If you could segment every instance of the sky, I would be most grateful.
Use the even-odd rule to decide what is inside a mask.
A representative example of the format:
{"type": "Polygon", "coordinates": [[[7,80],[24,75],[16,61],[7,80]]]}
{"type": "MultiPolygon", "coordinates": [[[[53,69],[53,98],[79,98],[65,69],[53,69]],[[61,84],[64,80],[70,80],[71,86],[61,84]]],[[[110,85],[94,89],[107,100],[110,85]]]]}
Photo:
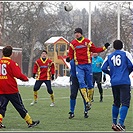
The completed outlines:
{"type": "MultiPolygon", "coordinates": [[[[53,3],[58,2],[69,2],[73,5],[73,9],[78,9],[82,10],[83,8],[87,8],[85,9],[89,11],[89,1],[47,1],[50,2],[55,2],[53,3]]],[[[93,10],[95,6],[96,5],[101,1],[91,1],[91,6],[92,8],[91,9],[93,10]]]]}
{"type": "MultiPolygon", "coordinates": [[[[88,12],[89,10],[89,5],[91,2],[91,9],[93,10],[96,5],[97,7],[99,2],[97,1],[90,1],[92,2],[88,1],[81,1],[83,2],[79,1],[71,1],[71,2],[73,5],[73,9],[78,9],[82,10],[84,7],[88,12]]],[[[69,0],[69,2],[70,2],[70,1],[69,0]]]]}
{"type": "MultiPolygon", "coordinates": [[[[73,9],[78,9],[82,10],[84,7],[88,12],[89,10],[89,3],[91,3],[91,10],[94,10],[95,5],[96,6],[98,6],[99,3],[104,2],[116,2],[114,3],[119,2],[125,2],[123,1],[47,1],[50,2],[69,2],[73,5],[73,9]]],[[[126,2],[128,2],[127,0],[126,2]]],[[[130,0],[129,2],[131,2],[130,0]]]]}

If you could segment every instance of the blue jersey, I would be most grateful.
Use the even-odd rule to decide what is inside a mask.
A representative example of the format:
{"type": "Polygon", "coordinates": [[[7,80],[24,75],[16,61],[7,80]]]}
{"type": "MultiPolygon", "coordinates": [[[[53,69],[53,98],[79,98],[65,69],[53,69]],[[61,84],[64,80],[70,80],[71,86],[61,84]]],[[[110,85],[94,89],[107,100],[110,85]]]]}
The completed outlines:
{"type": "Polygon", "coordinates": [[[94,57],[92,57],[92,72],[95,73],[102,72],[101,66],[102,66],[103,61],[102,57],[98,56],[94,57]]]}
{"type": "Polygon", "coordinates": [[[70,68],[71,66],[70,71],[70,75],[74,76],[72,77],[77,77],[76,74],[76,68],[75,63],[73,58],[70,62],[70,68]]]}
{"type": "Polygon", "coordinates": [[[112,86],[116,85],[120,85],[125,84],[129,85],[131,84],[129,76],[130,74],[133,70],[133,60],[131,54],[129,52],[121,50],[115,50],[112,54],[108,55],[105,59],[102,66],[102,71],[110,75],[110,77],[111,81],[110,81],[112,86]]]}

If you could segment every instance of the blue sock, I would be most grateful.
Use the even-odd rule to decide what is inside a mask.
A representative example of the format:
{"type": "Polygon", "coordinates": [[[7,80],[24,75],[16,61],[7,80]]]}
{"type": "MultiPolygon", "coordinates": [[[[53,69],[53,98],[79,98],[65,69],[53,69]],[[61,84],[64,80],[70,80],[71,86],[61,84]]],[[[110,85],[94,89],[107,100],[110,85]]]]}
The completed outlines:
{"type": "Polygon", "coordinates": [[[74,112],[74,111],[76,103],[76,99],[72,100],[74,99],[70,99],[70,110],[73,114],[74,112]]]}
{"type": "Polygon", "coordinates": [[[120,114],[119,123],[119,124],[123,126],[124,124],[125,119],[128,111],[128,107],[126,106],[122,106],[119,113],[120,114]]]}
{"type": "Polygon", "coordinates": [[[114,105],[112,107],[112,120],[115,125],[117,124],[117,120],[119,112],[119,107],[118,107],[114,105]]]}

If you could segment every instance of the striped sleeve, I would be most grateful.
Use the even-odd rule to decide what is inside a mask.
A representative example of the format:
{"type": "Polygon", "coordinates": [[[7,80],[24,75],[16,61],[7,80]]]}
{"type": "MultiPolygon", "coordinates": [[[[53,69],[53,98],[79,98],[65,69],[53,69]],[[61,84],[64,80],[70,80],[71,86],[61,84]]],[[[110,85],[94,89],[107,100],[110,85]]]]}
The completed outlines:
{"type": "Polygon", "coordinates": [[[127,59],[128,67],[129,72],[130,74],[133,70],[133,60],[132,56],[129,52],[125,51],[127,59]]]}
{"type": "Polygon", "coordinates": [[[126,56],[133,65],[133,59],[131,54],[127,51],[125,51],[126,55],[126,56]]]}
{"type": "Polygon", "coordinates": [[[108,60],[108,55],[103,62],[102,66],[101,67],[102,71],[105,73],[110,75],[110,70],[108,68],[109,65],[108,60]]]}
{"type": "Polygon", "coordinates": [[[68,55],[70,58],[70,60],[74,58],[74,46],[70,43],[69,51],[68,55]]]}

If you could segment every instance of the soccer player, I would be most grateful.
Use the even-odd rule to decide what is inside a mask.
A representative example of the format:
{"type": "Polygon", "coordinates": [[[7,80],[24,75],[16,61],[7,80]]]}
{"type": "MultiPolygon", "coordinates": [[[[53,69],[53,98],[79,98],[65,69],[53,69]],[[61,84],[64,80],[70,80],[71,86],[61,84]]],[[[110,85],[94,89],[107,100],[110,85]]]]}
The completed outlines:
{"type": "MultiPolygon", "coordinates": [[[[100,102],[104,101],[103,100],[103,90],[101,82],[102,82],[102,73],[103,75],[101,67],[103,62],[103,61],[102,57],[97,54],[99,53],[93,53],[92,56],[92,65],[93,79],[93,84],[94,86],[96,81],[97,85],[97,86],[99,90],[100,96],[100,102]]],[[[104,83],[106,80],[106,76],[104,72],[103,79],[104,83]]],[[[93,97],[92,100],[94,100],[93,97]]]]}
{"type": "Polygon", "coordinates": [[[107,49],[110,44],[108,43],[107,43],[102,47],[95,47],[95,45],[89,39],[85,38],[84,37],[82,34],[82,29],[80,28],[76,28],[74,32],[75,38],[70,44],[68,55],[67,61],[68,61],[72,59],[76,60],[75,61],[76,67],[76,74],[78,79],[80,90],[87,104],[86,105],[87,109],[90,110],[91,108],[91,102],[94,89],[93,90],[92,75],[92,71],[91,56],[91,52],[96,52],[98,53],[103,51],[107,49]],[[89,99],[88,96],[86,95],[89,95],[89,99]],[[88,92],[88,94],[86,93],[88,92]],[[88,91],[87,90],[88,88],[88,91]]]}
{"type": "Polygon", "coordinates": [[[49,59],[47,55],[47,51],[45,50],[43,50],[39,59],[37,59],[34,65],[33,70],[33,78],[36,78],[36,81],[33,89],[34,93],[34,101],[30,104],[33,105],[36,103],[37,103],[38,97],[38,91],[40,88],[43,82],[44,83],[45,83],[47,88],[47,92],[51,95],[50,96],[52,103],[51,102],[50,106],[53,107],[55,103],[54,100],[54,95],[51,85],[51,80],[54,80],[55,68],[55,66],[53,62],[51,62],[53,61],[49,59]]]}
{"type": "Polygon", "coordinates": [[[118,40],[116,40],[113,42],[113,46],[115,50],[114,52],[106,57],[102,66],[102,71],[106,73],[110,76],[111,80],[110,80],[112,88],[113,99],[112,112],[112,129],[115,131],[125,131],[125,126],[124,124],[127,114],[130,104],[131,95],[130,93],[131,89],[130,87],[131,83],[130,80],[129,75],[133,70],[133,59],[130,53],[126,51],[122,50],[123,46],[123,45],[122,41],[118,40]],[[118,118],[119,115],[119,120],[118,118]]]}
{"type": "MultiPolygon", "coordinates": [[[[74,113],[75,108],[76,104],[76,100],[79,88],[79,85],[78,80],[76,74],[76,69],[74,60],[73,58],[70,62],[70,67],[71,65],[70,70],[70,110],[69,115],[70,113],[69,119],[71,119],[75,116],[74,113]]],[[[84,107],[84,118],[88,118],[88,110],[86,108],[86,102],[84,98],[83,97],[84,107]]]]}
{"type": "Polygon", "coordinates": [[[17,63],[12,60],[11,61],[12,50],[13,50],[11,46],[7,46],[2,49],[3,56],[0,60],[0,128],[5,128],[5,127],[2,123],[3,119],[5,116],[6,109],[9,102],[10,101],[15,108],[23,119],[25,120],[28,125],[29,128],[33,127],[39,124],[40,121],[39,120],[35,121],[34,122],[28,113],[28,112],[25,108],[22,101],[18,88],[17,83],[15,78],[17,78],[23,81],[28,81],[28,78],[21,72],[20,68],[17,63]]]}

